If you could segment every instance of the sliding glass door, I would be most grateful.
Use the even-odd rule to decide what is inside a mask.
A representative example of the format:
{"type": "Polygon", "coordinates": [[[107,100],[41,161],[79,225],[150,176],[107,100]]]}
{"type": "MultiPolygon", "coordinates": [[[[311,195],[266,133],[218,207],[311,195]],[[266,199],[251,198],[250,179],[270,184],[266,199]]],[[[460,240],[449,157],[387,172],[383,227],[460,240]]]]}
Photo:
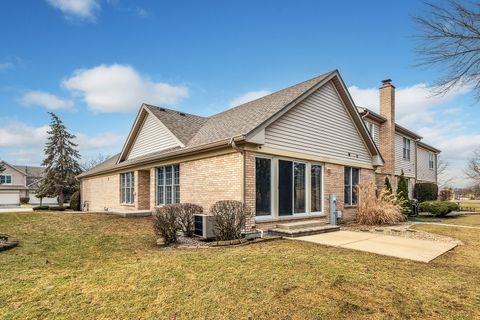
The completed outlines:
{"type": "Polygon", "coordinates": [[[284,160],[279,160],[278,167],[278,197],[279,216],[289,216],[289,215],[306,213],[306,167],[305,163],[302,163],[284,160]]]}

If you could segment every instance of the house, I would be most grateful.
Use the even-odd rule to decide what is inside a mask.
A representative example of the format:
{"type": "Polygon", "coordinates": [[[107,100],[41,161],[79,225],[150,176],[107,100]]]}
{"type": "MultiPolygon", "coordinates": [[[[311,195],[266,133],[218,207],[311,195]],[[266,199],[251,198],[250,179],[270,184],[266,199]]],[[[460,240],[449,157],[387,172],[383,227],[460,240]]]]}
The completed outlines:
{"type": "MultiPolygon", "coordinates": [[[[43,167],[16,165],[12,165],[2,160],[2,162],[6,170],[0,173],[0,206],[19,206],[22,198],[25,198],[25,202],[35,205],[40,204],[40,199],[35,196],[35,193],[41,180],[43,179],[44,169],[43,167]]],[[[42,198],[42,204],[57,204],[57,198],[42,198]]]]}
{"type": "Polygon", "coordinates": [[[387,80],[380,90],[380,115],[365,108],[359,109],[354,103],[337,69],[336,70],[209,117],[203,117],[146,104],[142,105],[126,141],[120,153],[79,176],[81,183],[81,197],[84,210],[95,211],[124,211],[153,210],[158,206],[181,202],[191,202],[201,205],[206,211],[218,200],[239,200],[249,206],[256,213],[247,226],[259,229],[270,228],[280,221],[301,220],[328,220],[330,194],[337,195],[337,209],[342,211],[343,219],[353,218],[356,211],[357,198],[355,186],[359,183],[373,182],[382,187],[386,175],[395,183],[401,169],[408,175],[410,188],[418,181],[436,181],[436,158],[438,150],[420,142],[419,136],[395,124],[395,87],[387,80]],[[433,166],[431,170],[430,154],[434,155],[433,166]]]}

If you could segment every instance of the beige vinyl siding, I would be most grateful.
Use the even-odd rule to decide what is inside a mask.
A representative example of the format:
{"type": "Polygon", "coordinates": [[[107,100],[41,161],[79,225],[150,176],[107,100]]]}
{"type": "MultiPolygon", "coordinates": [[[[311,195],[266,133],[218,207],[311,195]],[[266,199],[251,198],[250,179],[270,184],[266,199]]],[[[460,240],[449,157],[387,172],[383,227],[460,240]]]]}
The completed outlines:
{"type": "MultiPolygon", "coordinates": [[[[25,175],[6,164],[5,166],[6,170],[1,173],[0,174],[1,175],[11,176],[11,185],[22,186],[26,186],[26,177],[25,175]]],[[[8,184],[3,185],[8,187],[8,184]]]]}
{"type": "Polygon", "coordinates": [[[380,142],[379,133],[380,127],[378,123],[373,121],[368,120],[364,120],[365,124],[367,127],[368,129],[368,125],[370,122],[373,126],[374,127],[373,138],[376,145],[378,147],[380,146],[380,142]]]}
{"type": "Polygon", "coordinates": [[[330,81],[266,128],[265,133],[265,146],[285,150],[323,156],[335,159],[347,160],[371,165],[372,159],[347,110],[330,81]]]}
{"type": "Polygon", "coordinates": [[[416,144],[413,139],[406,137],[406,138],[410,139],[410,161],[403,160],[403,137],[405,136],[396,133],[395,136],[395,175],[400,175],[402,170],[403,170],[406,177],[415,178],[415,162],[416,164],[415,153],[416,144]]]}
{"type": "Polygon", "coordinates": [[[417,150],[417,180],[421,181],[430,182],[436,182],[436,155],[426,150],[419,147],[417,150]],[[429,169],[429,154],[433,154],[434,156],[434,165],[433,169],[429,169]]]}
{"type": "Polygon", "coordinates": [[[127,159],[132,159],[147,154],[167,149],[178,146],[178,142],[174,139],[169,131],[153,116],[149,114],[144,120],[141,128],[133,144],[127,157],[127,159]]]}

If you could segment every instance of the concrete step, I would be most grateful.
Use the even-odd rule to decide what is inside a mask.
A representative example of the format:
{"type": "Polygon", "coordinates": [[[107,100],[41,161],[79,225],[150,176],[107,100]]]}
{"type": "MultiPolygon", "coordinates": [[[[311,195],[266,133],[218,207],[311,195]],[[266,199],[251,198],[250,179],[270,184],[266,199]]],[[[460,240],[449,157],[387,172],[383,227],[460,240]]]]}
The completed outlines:
{"type": "Polygon", "coordinates": [[[327,224],[325,220],[313,220],[311,221],[301,221],[295,222],[281,223],[276,225],[276,228],[286,230],[307,229],[309,228],[320,227],[327,225],[327,224]]]}
{"type": "Polygon", "coordinates": [[[295,229],[286,229],[278,228],[268,229],[268,233],[272,235],[286,237],[297,237],[311,235],[319,234],[323,233],[339,231],[341,227],[337,226],[324,224],[321,226],[316,226],[307,228],[295,229]]]}

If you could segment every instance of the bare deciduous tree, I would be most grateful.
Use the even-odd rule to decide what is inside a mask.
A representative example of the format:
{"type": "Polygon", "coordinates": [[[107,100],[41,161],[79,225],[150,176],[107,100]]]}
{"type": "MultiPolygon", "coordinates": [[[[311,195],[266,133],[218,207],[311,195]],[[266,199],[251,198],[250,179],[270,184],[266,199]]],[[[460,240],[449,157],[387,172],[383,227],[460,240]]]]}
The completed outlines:
{"type": "Polygon", "coordinates": [[[467,161],[467,166],[465,172],[466,176],[474,181],[475,184],[480,184],[480,147],[477,148],[477,149],[473,151],[471,156],[467,161]]]}
{"type": "Polygon", "coordinates": [[[89,170],[101,163],[107,160],[111,156],[100,153],[98,153],[98,154],[92,157],[85,161],[81,164],[82,169],[85,171],[89,170]]]}
{"type": "Polygon", "coordinates": [[[447,170],[449,166],[449,162],[445,161],[442,157],[438,157],[437,166],[437,171],[438,183],[439,189],[442,189],[446,187],[452,182],[453,178],[447,176],[447,170]]]}
{"type": "Polygon", "coordinates": [[[445,6],[434,3],[426,3],[427,11],[425,15],[415,17],[414,20],[419,31],[416,37],[419,41],[416,50],[419,54],[420,58],[417,65],[427,67],[435,67],[442,72],[441,78],[435,83],[434,92],[438,94],[444,94],[459,85],[469,85],[475,88],[476,95],[480,100],[480,4],[455,0],[448,0],[445,6]]]}

